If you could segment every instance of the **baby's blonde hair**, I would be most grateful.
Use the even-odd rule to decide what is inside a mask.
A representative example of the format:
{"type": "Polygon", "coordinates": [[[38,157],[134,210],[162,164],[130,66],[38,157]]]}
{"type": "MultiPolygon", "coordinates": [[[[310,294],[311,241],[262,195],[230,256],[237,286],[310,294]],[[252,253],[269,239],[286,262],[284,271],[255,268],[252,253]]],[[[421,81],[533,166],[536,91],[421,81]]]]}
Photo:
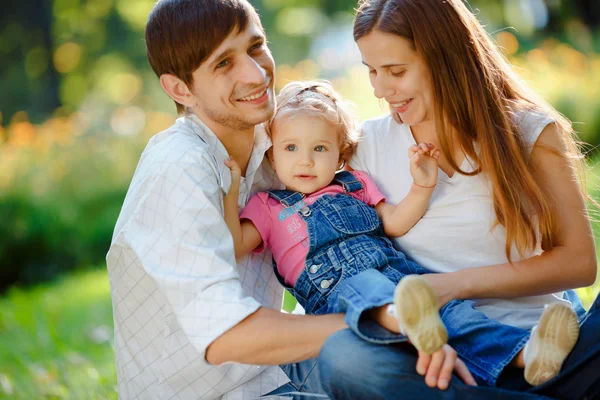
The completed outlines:
{"type": "Polygon", "coordinates": [[[356,129],[356,122],[354,114],[351,110],[352,105],[342,100],[333,88],[330,82],[322,80],[311,80],[309,81],[294,81],[284,86],[277,97],[277,108],[272,118],[266,125],[267,134],[272,135],[272,127],[276,119],[293,117],[295,115],[313,115],[320,118],[324,118],[337,127],[340,147],[340,162],[347,163],[355,153],[360,133],[356,129]]]}

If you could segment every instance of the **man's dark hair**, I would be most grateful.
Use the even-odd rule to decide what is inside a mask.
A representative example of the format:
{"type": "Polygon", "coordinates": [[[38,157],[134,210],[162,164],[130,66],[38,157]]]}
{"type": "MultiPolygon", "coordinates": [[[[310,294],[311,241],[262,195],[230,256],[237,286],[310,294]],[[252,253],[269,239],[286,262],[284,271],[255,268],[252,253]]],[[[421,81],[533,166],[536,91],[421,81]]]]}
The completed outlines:
{"type": "MultiPolygon", "coordinates": [[[[190,89],[193,84],[192,72],[202,64],[233,31],[241,32],[246,29],[250,21],[256,22],[260,26],[260,20],[253,6],[246,0],[159,0],[150,13],[145,32],[147,55],[148,60],[153,70],[159,77],[164,74],[171,74],[182,80],[190,89]]],[[[182,113],[185,109],[183,105],[176,103],[178,113],[182,113]]]]}

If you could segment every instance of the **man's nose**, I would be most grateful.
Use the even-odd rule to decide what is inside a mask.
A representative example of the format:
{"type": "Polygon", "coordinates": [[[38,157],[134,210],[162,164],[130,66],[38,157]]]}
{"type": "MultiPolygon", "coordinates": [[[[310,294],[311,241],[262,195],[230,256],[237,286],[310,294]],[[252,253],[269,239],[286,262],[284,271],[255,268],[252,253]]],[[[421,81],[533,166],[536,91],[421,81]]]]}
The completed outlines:
{"type": "Polygon", "coordinates": [[[265,70],[255,59],[248,55],[242,60],[242,71],[240,80],[246,84],[255,84],[264,85],[266,81],[266,77],[267,75],[265,70]]]}

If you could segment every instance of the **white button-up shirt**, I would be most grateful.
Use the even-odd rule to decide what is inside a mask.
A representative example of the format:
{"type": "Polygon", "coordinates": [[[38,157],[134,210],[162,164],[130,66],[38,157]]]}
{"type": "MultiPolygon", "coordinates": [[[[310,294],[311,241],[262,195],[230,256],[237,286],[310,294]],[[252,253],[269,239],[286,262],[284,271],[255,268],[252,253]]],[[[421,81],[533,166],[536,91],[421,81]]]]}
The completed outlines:
{"type": "MultiPolygon", "coordinates": [[[[211,342],[262,306],[281,309],[282,289],[273,273],[270,253],[252,254],[236,265],[232,238],[223,217],[223,197],[230,187],[230,172],[223,162],[230,157],[225,148],[215,135],[194,115],[189,114],[178,119],[173,126],[152,138],[141,156],[116,225],[107,259],[114,314],[116,363],[119,399],[252,399],[290,381],[278,366],[255,366],[232,363],[217,366],[208,364],[205,359],[206,349],[211,342]]],[[[257,127],[253,152],[240,188],[239,205],[244,206],[251,194],[280,186],[264,155],[272,142],[261,127],[257,127]]]]}

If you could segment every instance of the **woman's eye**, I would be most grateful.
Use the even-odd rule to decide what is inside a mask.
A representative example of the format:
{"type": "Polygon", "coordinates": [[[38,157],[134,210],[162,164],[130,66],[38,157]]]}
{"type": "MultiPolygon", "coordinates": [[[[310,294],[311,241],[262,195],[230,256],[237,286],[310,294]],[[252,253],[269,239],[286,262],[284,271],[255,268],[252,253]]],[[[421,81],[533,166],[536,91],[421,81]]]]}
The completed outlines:
{"type": "Polygon", "coordinates": [[[400,77],[404,75],[406,71],[404,70],[396,72],[391,72],[392,76],[396,77],[400,77]]]}
{"type": "Polygon", "coordinates": [[[369,70],[369,74],[371,75],[375,75],[376,74],[376,70],[369,70]]]}
{"type": "Polygon", "coordinates": [[[285,150],[290,151],[295,151],[297,147],[295,146],[297,145],[292,144],[291,145],[287,145],[285,149],[285,150]]]}
{"type": "Polygon", "coordinates": [[[318,152],[323,152],[327,150],[324,146],[320,145],[321,146],[316,146],[314,150],[318,152]]]}

